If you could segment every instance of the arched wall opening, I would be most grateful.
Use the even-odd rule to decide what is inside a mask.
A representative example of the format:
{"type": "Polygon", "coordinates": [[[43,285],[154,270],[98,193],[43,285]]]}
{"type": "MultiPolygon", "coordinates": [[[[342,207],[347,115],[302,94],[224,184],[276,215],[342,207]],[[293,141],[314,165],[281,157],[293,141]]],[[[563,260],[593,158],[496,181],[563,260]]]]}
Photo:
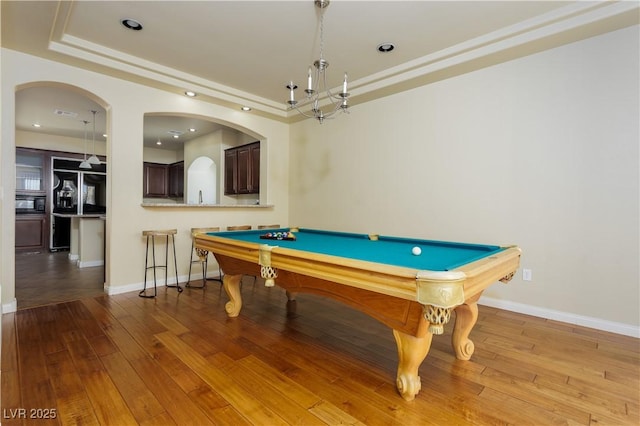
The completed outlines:
{"type": "MultiPolygon", "coordinates": [[[[54,252],[51,245],[55,225],[54,214],[54,185],[53,158],[85,158],[95,154],[105,160],[107,151],[107,139],[110,123],[110,105],[94,93],[75,85],[53,81],[35,81],[16,85],[14,94],[15,123],[15,136],[12,149],[40,153],[44,160],[41,187],[30,195],[43,196],[46,200],[42,230],[42,247],[35,250],[43,256],[54,252]]],[[[85,238],[91,228],[101,240],[91,254],[98,260],[82,264],[69,253],[69,259],[77,262],[78,267],[102,267],[100,272],[91,275],[97,291],[103,292],[109,281],[109,251],[110,243],[106,225],[111,197],[110,192],[111,187],[108,170],[109,164],[103,162],[99,169],[88,170],[96,174],[88,174],[84,184],[90,192],[96,189],[91,179],[101,173],[103,193],[99,197],[104,208],[104,214],[90,227],[87,222],[81,225],[79,220],[70,219],[76,226],[68,231],[77,238],[80,232],[84,232],[85,238]]],[[[21,236],[17,227],[13,238],[14,254],[14,267],[19,263],[17,256],[30,253],[30,249],[18,250],[17,245],[21,236]]],[[[56,286],[47,282],[50,300],[42,299],[41,303],[59,301],[65,297],[62,290],[56,294],[56,286]]],[[[26,301],[25,292],[18,291],[17,273],[14,268],[13,292],[16,296],[13,303],[17,309],[21,304],[21,293],[26,301]]],[[[17,178],[14,190],[16,197],[25,195],[24,187],[19,185],[17,178]]],[[[21,218],[16,213],[16,225],[21,218]]],[[[88,204],[94,204],[92,197],[88,204]]],[[[90,250],[85,247],[85,255],[90,250]]],[[[93,191],[91,197],[98,195],[93,191]]]]}
{"type": "MultiPolygon", "coordinates": [[[[243,195],[239,194],[230,195],[225,193],[224,178],[225,150],[231,148],[258,141],[261,146],[261,162],[266,173],[267,167],[267,143],[265,138],[253,131],[231,123],[211,117],[193,114],[170,112],[149,112],[144,114],[143,162],[158,165],[167,165],[170,183],[166,186],[170,193],[149,196],[149,191],[144,191],[143,202],[165,204],[253,204],[267,193],[266,182],[260,188],[260,194],[243,195]],[[177,164],[183,168],[182,180],[178,184],[182,185],[182,192],[171,188],[176,185],[175,172],[177,164]]],[[[144,176],[144,185],[148,185],[148,176],[144,176]]]]}

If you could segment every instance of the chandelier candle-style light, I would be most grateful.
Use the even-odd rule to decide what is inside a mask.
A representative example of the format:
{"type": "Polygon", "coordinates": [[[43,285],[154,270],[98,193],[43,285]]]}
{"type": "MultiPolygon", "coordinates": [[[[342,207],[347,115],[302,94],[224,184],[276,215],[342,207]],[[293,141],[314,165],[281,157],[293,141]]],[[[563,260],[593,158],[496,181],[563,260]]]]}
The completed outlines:
{"type": "Polygon", "coordinates": [[[304,91],[306,95],[306,99],[299,104],[295,99],[294,91],[299,87],[291,80],[286,87],[290,92],[290,97],[287,103],[290,109],[295,108],[298,112],[306,117],[315,118],[321,125],[325,118],[329,118],[339,111],[348,112],[348,100],[349,94],[347,90],[348,81],[347,73],[345,71],[342,87],[342,92],[334,95],[327,85],[326,71],[330,63],[325,60],[323,55],[324,43],[324,10],[329,6],[330,0],[314,0],[315,6],[321,10],[320,17],[320,58],[313,63],[315,73],[310,65],[307,80],[307,87],[304,91]],[[319,105],[320,101],[320,95],[326,93],[326,98],[332,103],[332,108],[329,112],[324,112],[319,105]],[[312,107],[308,113],[303,112],[300,108],[310,104],[312,107]]]}

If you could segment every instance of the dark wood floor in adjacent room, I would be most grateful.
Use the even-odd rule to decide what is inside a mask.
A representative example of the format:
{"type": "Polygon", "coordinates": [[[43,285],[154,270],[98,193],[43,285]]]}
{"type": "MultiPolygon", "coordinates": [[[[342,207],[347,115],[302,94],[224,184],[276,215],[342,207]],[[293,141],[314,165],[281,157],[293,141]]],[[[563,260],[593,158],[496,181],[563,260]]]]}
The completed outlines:
{"type": "Polygon", "coordinates": [[[423,388],[413,402],[405,402],[394,389],[397,355],[391,331],[370,318],[336,302],[311,295],[298,295],[297,312],[287,315],[285,291],[277,287],[268,288],[247,278],[243,285],[244,308],[237,319],[228,319],[223,308],[227,298],[218,283],[211,282],[206,290],[186,289],[182,294],[162,288],[157,299],[141,299],[136,292],[113,296],[103,295],[27,309],[2,316],[2,408],[4,425],[33,424],[126,425],[130,424],[183,425],[227,424],[232,425],[324,425],[347,424],[376,425],[530,424],[639,425],[640,353],[638,339],[607,333],[480,306],[480,318],[471,336],[477,348],[470,362],[456,360],[450,347],[450,324],[444,336],[435,336],[432,348],[420,371],[423,388]],[[27,417],[55,413],[55,420],[20,419],[21,407],[27,417]]]}
{"type": "Polygon", "coordinates": [[[104,270],[103,266],[83,268],[78,268],[76,262],[69,259],[69,253],[65,251],[51,253],[47,251],[39,251],[35,252],[17,252],[15,258],[15,270],[16,276],[15,289],[18,309],[22,309],[100,295],[104,293],[104,270]]]}

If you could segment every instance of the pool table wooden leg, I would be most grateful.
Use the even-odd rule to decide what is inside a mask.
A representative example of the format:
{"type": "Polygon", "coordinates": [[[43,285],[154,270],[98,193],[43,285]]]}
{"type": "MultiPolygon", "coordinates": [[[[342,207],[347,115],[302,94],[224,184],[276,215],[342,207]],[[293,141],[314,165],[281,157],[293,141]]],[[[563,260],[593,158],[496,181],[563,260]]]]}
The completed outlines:
{"type": "Polygon", "coordinates": [[[478,318],[478,309],[476,301],[471,303],[466,303],[455,308],[456,316],[454,329],[452,335],[452,345],[458,359],[463,360],[469,360],[474,351],[474,343],[469,339],[469,335],[478,318]]]}
{"type": "Polygon", "coordinates": [[[297,293],[293,292],[291,292],[288,290],[286,290],[285,293],[288,300],[289,301],[295,301],[297,293]]]}
{"type": "Polygon", "coordinates": [[[408,401],[413,400],[421,388],[421,382],[418,373],[419,368],[426,357],[429,351],[432,339],[432,333],[426,333],[424,337],[418,337],[410,335],[394,329],[393,333],[397,344],[399,360],[396,383],[397,388],[402,397],[408,401]]]}
{"type": "Polygon", "coordinates": [[[235,275],[225,274],[223,278],[223,284],[225,291],[229,297],[230,301],[225,304],[225,309],[229,317],[236,317],[239,315],[242,305],[242,300],[241,296],[240,287],[241,280],[243,275],[235,275]]]}

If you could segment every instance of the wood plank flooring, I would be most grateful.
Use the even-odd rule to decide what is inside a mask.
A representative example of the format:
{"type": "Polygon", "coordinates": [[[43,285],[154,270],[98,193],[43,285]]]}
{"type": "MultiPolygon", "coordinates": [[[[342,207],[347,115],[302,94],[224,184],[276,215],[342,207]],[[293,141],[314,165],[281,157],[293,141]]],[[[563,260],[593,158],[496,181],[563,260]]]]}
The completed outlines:
{"type": "Polygon", "coordinates": [[[51,253],[47,251],[40,252],[17,252],[15,256],[15,271],[16,275],[15,288],[18,309],[22,309],[54,303],[62,302],[100,295],[104,293],[104,270],[103,266],[84,268],[78,268],[74,261],[69,260],[69,252],[61,252],[51,253]]]}
{"type": "Polygon", "coordinates": [[[397,355],[392,332],[374,320],[334,301],[302,293],[288,314],[284,291],[278,287],[267,288],[247,277],[242,288],[244,304],[239,318],[228,319],[223,308],[227,298],[217,282],[210,282],[205,290],[187,289],[180,295],[173,289],[161,289],[156,299],[140,299],[135,292],[114,296],[103,295],[22,310],[2,316],[2,421],[4,425],[51,424],[100,425],[333,425],[337,424],[366,425],[527,425],[636,425],[640,423],[640,352],[638,339],[607,333],[481,306],[478,324],[471,334],[477,350],[470,361],[456,361],[450,346],[451,324],[444,335],[434,337],[430,353],[421,368],[422,390],[413,402],[405,402],[394,389],[397,355]],[[47,414],[55,419],[40,419],[47,414]]]}

